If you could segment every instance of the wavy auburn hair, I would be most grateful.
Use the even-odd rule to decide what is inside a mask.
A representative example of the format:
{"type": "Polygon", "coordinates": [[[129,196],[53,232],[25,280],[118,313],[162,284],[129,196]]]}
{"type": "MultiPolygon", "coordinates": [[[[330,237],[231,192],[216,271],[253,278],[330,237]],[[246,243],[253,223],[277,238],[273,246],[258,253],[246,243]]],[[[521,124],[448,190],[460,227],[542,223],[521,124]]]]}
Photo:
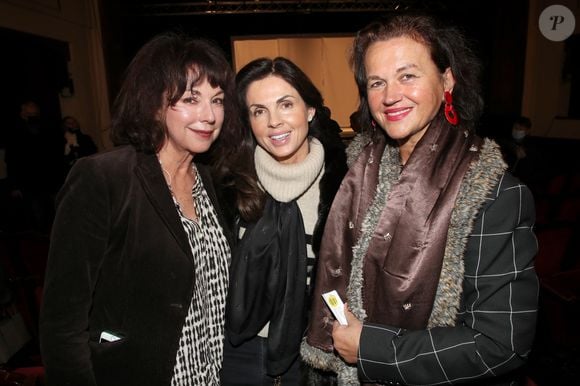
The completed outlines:
{"type": "Polygon", "coordinates": [[[130,144],[138,150],[149,153],[157,152],[162,146],[166,138],[167,129],[165,124],[163,111],[168,106],[175,105],[187,90],[206,79],[214,87],[220,87],[224,92],[224,121],[218,142],[233,146],[239,129],[235,89],[235,75],[221,48],[211,41],[201,38],[191,38],[173,33],[165,33],[156,36],[146,43],[137,53],[128,66],[123,83],[114,103],[111,130],[112,141],[116,145],[130,144]]]}

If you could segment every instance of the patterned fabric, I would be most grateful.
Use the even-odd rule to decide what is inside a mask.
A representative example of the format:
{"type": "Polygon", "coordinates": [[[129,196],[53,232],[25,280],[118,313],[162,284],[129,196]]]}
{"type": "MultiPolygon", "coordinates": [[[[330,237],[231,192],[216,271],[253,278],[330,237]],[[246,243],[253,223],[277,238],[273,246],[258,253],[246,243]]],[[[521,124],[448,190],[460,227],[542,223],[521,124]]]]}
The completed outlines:
{"type": "Polygon", "coordinates": [[[199,178],[198,177],[191,193],[195,200],[198,219],[194,221],[184,216],[176,201],[176,206],[180,214],[182,224],[187,234],[195,261],[195,286],[192,301],[183,327],[171,385],[177,386],[202,385],[219,385],[219,374],[223,357],[223,348],[225,309],[225,302],[228,284],[228,258],[230,251],[227,241],[219,225],[216,213],[199,178]]]}
{"type": "Polygon", "coordinates": [[[468,241],[465,257],[465,275],[462,304],[455,327],[438,327],[417,331],[411,331],[383,325],[364,324],[359,349],[358,372],[362,381],[387,381],[413,385],[455,384],[506,373],[521,366],[529,353],[535,328],[538,283],[533,266],[533,259],[537,249],[537,243],[532,229],[534,222],[534,212],[532,195],[528,188],[506,173],[478,217],[468,241]]]}

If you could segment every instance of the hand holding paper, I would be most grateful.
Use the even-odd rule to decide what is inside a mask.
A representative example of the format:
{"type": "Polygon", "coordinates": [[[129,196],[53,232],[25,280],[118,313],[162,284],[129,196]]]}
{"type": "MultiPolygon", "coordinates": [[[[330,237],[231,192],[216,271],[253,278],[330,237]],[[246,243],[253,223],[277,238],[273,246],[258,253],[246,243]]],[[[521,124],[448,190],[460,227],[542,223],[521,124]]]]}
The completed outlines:
{"type": "Polygon", "coordinates": [[[344,304],[336,290],[332,290],[332,291],[322,294],[323,298],[337,320],[341,325],[348,325],[346,317],[344,310],[344,304]]]}

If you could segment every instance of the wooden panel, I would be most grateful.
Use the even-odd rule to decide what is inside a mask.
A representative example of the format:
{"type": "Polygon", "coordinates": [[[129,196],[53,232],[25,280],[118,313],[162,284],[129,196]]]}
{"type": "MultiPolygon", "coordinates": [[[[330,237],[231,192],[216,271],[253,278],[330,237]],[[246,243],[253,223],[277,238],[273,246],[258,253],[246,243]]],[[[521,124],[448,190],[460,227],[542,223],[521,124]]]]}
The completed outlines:
{"type": "Polygon", "coordinates": [[[279,52],[278,43],[278,39],[264,39],[262,40],[236,40],[233,45],[234,49],[234,69],[237,71],[252,60],[261,57],[273,57],[278,56],[279,52]]]}

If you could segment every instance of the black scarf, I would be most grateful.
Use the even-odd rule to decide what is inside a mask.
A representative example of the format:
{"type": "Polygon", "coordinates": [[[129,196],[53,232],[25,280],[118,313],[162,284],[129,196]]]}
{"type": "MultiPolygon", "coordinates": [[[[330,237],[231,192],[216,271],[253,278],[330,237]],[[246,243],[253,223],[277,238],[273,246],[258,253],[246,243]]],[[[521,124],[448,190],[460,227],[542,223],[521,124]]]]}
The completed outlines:
{"type": "Polygon", "coordinates": [[[233,255],[230,271],[230,286],[226,311],[226,326],[231,343],[235,346],[256,336],[269,320],[267,374],[274,376],[285,373],[297,356],[305,325],[306,263],[306,246],[303,220],[296,201],[281,203],[268,196],[262,217],[255,223],[249,224],[233,255]]]}

